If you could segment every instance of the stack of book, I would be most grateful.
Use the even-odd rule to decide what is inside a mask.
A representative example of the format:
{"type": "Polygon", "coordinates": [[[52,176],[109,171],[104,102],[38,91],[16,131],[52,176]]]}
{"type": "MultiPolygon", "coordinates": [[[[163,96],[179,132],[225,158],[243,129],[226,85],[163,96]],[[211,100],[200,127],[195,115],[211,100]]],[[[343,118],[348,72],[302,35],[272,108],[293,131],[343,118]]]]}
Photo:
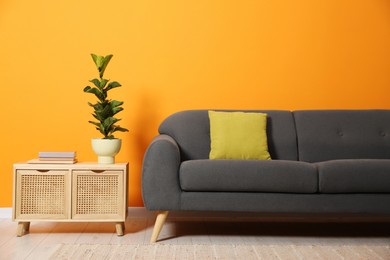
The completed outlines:
{"type": "Polygon", "coordinates": [[[38,159],[34,159],[29,161],[29,163],[36,163],[57,164],[73,164],[77,162],[76,156],[76,152],[71,151],[73,152],[39,152],[38,155],[38,159]]]}

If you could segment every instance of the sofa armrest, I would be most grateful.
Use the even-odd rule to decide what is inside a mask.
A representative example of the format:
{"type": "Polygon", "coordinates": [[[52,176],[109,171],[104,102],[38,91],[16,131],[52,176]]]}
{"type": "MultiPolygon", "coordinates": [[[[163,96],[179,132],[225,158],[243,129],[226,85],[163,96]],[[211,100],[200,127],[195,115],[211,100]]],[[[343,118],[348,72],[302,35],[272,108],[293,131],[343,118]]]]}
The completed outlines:
{"type": "Polygon", "coordinates": [[[160,135],[155,137],[146,150],[143,162],[142,171],[142,196],[145,207],[149,210],[180,210],[180,200],[181,190],[179,182],[180,153],[179,146],[173,138],[167,135],[160,135]]]}

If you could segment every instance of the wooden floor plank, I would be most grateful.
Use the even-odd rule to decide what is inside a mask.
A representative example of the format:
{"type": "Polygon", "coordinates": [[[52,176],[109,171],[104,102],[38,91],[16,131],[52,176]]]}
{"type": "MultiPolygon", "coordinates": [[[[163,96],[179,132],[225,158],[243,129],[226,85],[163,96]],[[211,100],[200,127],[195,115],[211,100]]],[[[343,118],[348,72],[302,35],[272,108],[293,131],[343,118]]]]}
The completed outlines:
{"type": "Polygon", "coordinates": [[[55,227],[56,223],[50,222],[37,222],[35,223],[31,223],[30,232],[21,237],[17,237],[16,234],[12,237],[4,244],[0,248],[0,255],[5,259],[26,259],[34,250],[39,244],[51,231],[55,227]]]}
{"type": "Polygon", "coordinates": [[[145,230],[147,227],[148,220],[145,218],[131,218],[133,219],[128,218],[125,223],[125,232],[124,236],[115,236],[117,235],[112,236],[110,243],[113,244],[134,244],[143,243],[145,238],[145,230]]]}
{"type": "Polygon", "coordinates": [[[0,259],[48,259],[63,244],[76,244],[80,246],[73,257],[94,257],[94,253],[86,254],[83,250],[83,245],[90,244],[103,246],[92,250],[96,254],[106,254],[108,245],[112,244],[110,251],[115,251],[115,260],[133,258],[142,254],[155,259],[198,259],[202,258],[233,259],[240,259],[237,255],[245,254],[246,259],[283,259],[287,257],[301,259],[341,259],[345,258],[364,259],[390,259],[390,239],[389,224],[317,224],[265,223],[252,221],[246,222],[238,219],[220,218],[205,219],[200,213],[194,217],[181,218],[178,214],[171,214],[161,232],[157,245],[163,245],[163,247],[148,247],[155,219],[154,213],[149,212],[144,209],[137,209],[133,215],[130,211],[125,223],[126,228],[124,236],[120,237],[116,235],[114,223],[82,222],[78,223],[32,222],[30,232],[21,237],[16,237],[16,231],[17,223],[7,219],[0,219],[0,259]]]}
{"type": "Polygon", "coordinates": [[[83,244],[109,244],[115,234],[116,237],[115,223],[106,222],[89,222],[83,232],[78,238],[76,242],[76,243],[83,244]]]}
{"type": "Polygon", "coordinates": [[[3,219],[3,220],[0,224],[0,248],[11,239],[15,237],[16,235],[17,223],[12,221],[11,219],[3,219]]]}
{"type": "Polygon", "coordinates": [[[63,249],[62,251],[57,253],[53,255],[49,258],[50,260],[63,259],[71,259],[71,257],[72,253],[70,249],[72,245],[69,245],[65,244],[64,246],[63,244],[63,249]]]}
{"type": "Polygon", "coordinates": [[[36,259],[48,259],[57,249],[58,245],[65,244],[71,244],[75,243],[82,233],[87,225],[87,223],[83,222],[77,223],[79,222],[73,223],[66,223],[60,222],[62,223],[57,223],[51,232],[47,234],[47,236],[35,247],[33,252],[29,255],[27,259],[35,260],[36,259]]]}

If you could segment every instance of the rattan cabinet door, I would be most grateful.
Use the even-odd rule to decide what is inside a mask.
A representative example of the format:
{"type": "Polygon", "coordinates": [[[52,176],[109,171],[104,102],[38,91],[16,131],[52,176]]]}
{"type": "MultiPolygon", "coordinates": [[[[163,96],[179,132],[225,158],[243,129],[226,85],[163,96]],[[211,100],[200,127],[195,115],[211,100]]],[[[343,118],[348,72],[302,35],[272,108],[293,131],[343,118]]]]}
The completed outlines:
{"type": "Polygon", "coordinates": [[[91,171],[87,170],[74,170],[72,173],[72,219],[78,220],[120,221],[124,221],[126,208],[125,201],[124,171],[118,170],[91,171]]]}
{"type": "Polygon", "coordinates": [[[33,220],[64,219],[69,219],[70,217],[69,201],[70,195],[70,191],[69,187],[70,183],[69,177],[70,177],[69,171],[65,170],[33,170],[26,169],[24,170],[16,170],[15,209],[15,218],[18,220],[33,220]]]}

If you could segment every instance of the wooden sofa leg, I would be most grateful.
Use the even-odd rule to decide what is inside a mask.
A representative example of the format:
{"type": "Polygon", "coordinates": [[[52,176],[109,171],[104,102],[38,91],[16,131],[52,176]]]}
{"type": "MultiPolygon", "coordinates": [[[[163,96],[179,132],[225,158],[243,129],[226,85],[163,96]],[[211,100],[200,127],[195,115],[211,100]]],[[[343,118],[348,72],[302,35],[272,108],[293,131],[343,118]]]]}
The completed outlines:
{"type": "Polygon", "coordinates": [[[169,211],[161,211],[157,212],[157,215],[155,223],[153,230],[152,236],[150,241],[151,243],[155,243],[156,242],[159,235],[165,222],[168,215],[169,211]]]}

